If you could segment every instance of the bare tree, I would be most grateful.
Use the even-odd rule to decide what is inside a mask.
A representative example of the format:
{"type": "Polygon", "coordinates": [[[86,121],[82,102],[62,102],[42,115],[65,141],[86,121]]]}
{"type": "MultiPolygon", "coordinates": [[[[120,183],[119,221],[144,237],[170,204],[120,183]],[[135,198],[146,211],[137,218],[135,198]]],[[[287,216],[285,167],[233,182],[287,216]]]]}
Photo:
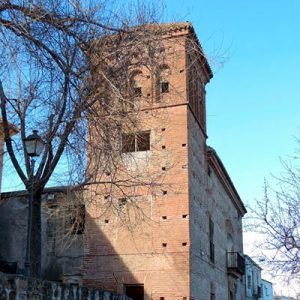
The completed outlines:
{"type": "Polygon", "coordinates": [[[273,275],[282,277],[289,281],[299,281],[300,267],[300,175],[297,156],[293,159],[288,161],[281,161],[285,171],[280,176],[275,178],[276,184],[275,188],[271,186],[265,181],[264,189],[265,191],[264,199],[256,202],[256,206],[251,208],[251,216],[249,222],[249,230],[257,232],[262,235],[262,241],[258,245],[261,252],[259,254],[261,262],[265,261],[266,267],[272,271],[273,275]]]}
{"type": "MultiPolygon", "coordinates": [[[[146,118],[139,116],[152,106],[159,105],[157,97],[157,79],[167,71],[164,65],[165,54],[162,40],[171,28],[154,25],[160,15],[159,8],[141,6],[117,9],[114,2],[105,1],[96,3],[80,0],[5,0],[0,3],[0,49],[1,53],[0,72],[0,91],[1,109],[6,148],[14,167],[26,188],[30,190],[30,176],[34,176],[34,195],[31,246],[31,275],[40,276],[41,240],[41,195],[45,186],[58,168],[62,183],[82,187],[81,197],[76,197],[59,202],[55,210],[51,209],[49,215],[53,215],[64,220],[78,215],[78,222],[72,222],[69,232],[80,230],[81,205],[88,201],[93,201],[93,194],[107,195],[103,210],[111,209],[127,221],[134,214],[136,219],[147,218],[136,200],[141,195],[147,195],[147,191],[156,190],[163,180],[163,175],[156,171],[157,158],[154,154],[139,160],[127,150],[133,147],[147,149],[147,132],[139,130],[145,127],[146,118]],[[24,139],[32,129],[38,129],[45,143],[36,171],[32,174],[30,158],[24,149],[24,139]],[[149,77],[152,83],[150,95],[141,93],[136,78],[141,82],[149,77]],[[9,135],[9,121],[20,129],[20,135],[12,139],[9,135]],[[123,201],[129,202],[134,209],[126,212],[123,201]],[[93,185],[90,197],[84,190],[85,185],[93,185]],[[66,169],[68,174],[62,175],[66,169]]],[[[204,62],[202,50],[192,32],[189,48],[195,59],[204,62]]],[[[148,111],[152,119],[162,117],[157,110],[148,111]]],[[[166,168],[170,168],[173,162],[165,158],[166,168]]]]}
{"type": "MultiPolygon", "coordinates": [[[[83,184],[96,179],[91,170],[96,174],[100,161],[94,160],[94,168],[88,168],[85,149],[88,148],[90,154],[92,147],[87,144],[98,145],[88,140],[88,124],[100,126],[99,135],[105,142],[106,148],[98,147],[99,157],[114,157],[111,145],[115,144],[114,133],[120,132],[120,125],[132,127],[137,125],[137,113],[127,114],[123,107],[132,104],[134,96],[127,84],[130,79],[129,64],[133,49],[138,47],[149,48],[149,41],[153,39],[144,27],[139,25],[155,22],[156,14],[151,8],[143,6],[135,9],[134,14],[124,11],[120,14],[109,1],[93,3],[85,1],[29,0],[5,0],[0,2],[0,49],[1,53],[0,72],[0,87],[1,109],[6,148],[14,167],[25,186],[29,191],[31,172],[30,158],[24,149],[24,139],[32,129],[38,129],[45,143],[44,149],[34,176],[34,193],[31,250],[32,265],[31,270],[32,276],[39,276],[40,272],[41,241],[40,236],[41,193],[60,162],[67,164],[69,172],[74,176],[67,178],[66,182],[83,184]],[[9,135],[9,121],[20,129],[20,138],[12,140],[9,135]],[[107,37],[114,35],[113,42],[109,46],[100,44],[108,41],[107,37]],[[93,76],[96,51],[98,56],[96,66],[98,77],[93,76]],[[86,171],[87,167],[89,171],[88,177],[86,171]]],[[[135,64],[142,65],[146,62],[142,59],[135,64]]],[[[99,183],[104,181],[98,176],[99,183]]],[[[136,178],[132,180],[137,184],[136,178]]]]}

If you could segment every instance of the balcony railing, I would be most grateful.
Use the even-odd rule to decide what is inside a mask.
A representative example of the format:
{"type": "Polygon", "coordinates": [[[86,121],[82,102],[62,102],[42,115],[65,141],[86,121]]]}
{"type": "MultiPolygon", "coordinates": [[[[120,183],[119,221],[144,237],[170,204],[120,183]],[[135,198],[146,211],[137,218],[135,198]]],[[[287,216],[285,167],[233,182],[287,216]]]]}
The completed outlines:
{"type": "Polygon", "coordinates": [[[254,293],[254,297],[257,299],[262,298],[262,290],[261,286],[257,286],[256,292],[254,293]]]}
{"type": "Polygon", "coordinates": [[[232,273],[236,275],[243,275],[245,272],[245,259],[243,255],[238,252],[227,252],[227,268],[229,273],[232,273]]]}

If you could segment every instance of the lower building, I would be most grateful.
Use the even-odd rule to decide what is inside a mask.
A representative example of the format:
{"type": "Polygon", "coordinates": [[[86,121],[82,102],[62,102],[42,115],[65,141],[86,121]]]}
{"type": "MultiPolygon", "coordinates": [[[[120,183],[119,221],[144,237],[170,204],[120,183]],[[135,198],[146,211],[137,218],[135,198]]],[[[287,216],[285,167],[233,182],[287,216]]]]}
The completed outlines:
{"type": "MultiPolygon", "coordinates": [[[[67,283],[78,284],[81,282],[81,270],[83,262],[84,227],[80,226],[73,227],[74,218],[70,209],[74,207],[71,200],[76,198],[73,190],[68,187],[46,188],[42,197],[42,215],[41,220],[42,242],[42,259],[41,263],[42,271],[42,279],[49,280],[59,281],[67,283]],[[67,206],[59,206],[60,202],[68,203],[67,206]]],[[[23,274],[25,252],[27,244],[28,204],[28,200],[29,196],[27,191],[17,191],[13,192],[2,193],[0,203],[0,272],[23,274]]]]}
{"type": "Polygon", "coordinates": [[[245,255],[246,273],[245,271],[246,287],[246,299],[249,300],[261,299],[263,296],[262,283],[261,274],[262,268],[251,258],[247,255],[245,255]]]}
{"type": "Polygon", "coordinates": [[[270,282],[264,279],[261,280],[262,286],[262,298],[260,299],[267,300],[274,300],[273,290],[273,286],[272,282],[270,282]]]}

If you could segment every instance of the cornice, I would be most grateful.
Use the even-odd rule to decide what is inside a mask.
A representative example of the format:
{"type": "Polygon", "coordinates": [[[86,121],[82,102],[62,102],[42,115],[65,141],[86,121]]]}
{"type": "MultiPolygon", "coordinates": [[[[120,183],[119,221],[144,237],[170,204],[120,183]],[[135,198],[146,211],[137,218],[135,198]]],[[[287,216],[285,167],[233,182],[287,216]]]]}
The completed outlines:
{"type": "Polygon", "coordinates": [[[247,211],[232,181],[221,160],[214,149],[208,146],[207,149],[207,156],[209,165],[213,168],[215,172],[227,193],[230,198],[235,206],[238,210],[240,215],[243,216],[247,213],[247,211]]]}

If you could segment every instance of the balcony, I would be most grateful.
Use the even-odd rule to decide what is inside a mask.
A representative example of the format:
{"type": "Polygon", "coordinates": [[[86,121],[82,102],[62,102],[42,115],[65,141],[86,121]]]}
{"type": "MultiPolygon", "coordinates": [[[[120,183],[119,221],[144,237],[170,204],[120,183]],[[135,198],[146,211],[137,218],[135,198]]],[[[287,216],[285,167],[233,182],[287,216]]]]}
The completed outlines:
{"type": "Polygon", "coordinates": [[[261,286],[257,286],[256,290],[254,294],[254,298],[257,299],[262,298],[262,290],[261,286]]]}
{"type": "Polygon", "coordinates": [[[239,277],[240,275],[244,275],[245,271],[245,259],[243,255],[238,252],[227,252],[227,269],[228,273],[234,276],[239,277]]]}

